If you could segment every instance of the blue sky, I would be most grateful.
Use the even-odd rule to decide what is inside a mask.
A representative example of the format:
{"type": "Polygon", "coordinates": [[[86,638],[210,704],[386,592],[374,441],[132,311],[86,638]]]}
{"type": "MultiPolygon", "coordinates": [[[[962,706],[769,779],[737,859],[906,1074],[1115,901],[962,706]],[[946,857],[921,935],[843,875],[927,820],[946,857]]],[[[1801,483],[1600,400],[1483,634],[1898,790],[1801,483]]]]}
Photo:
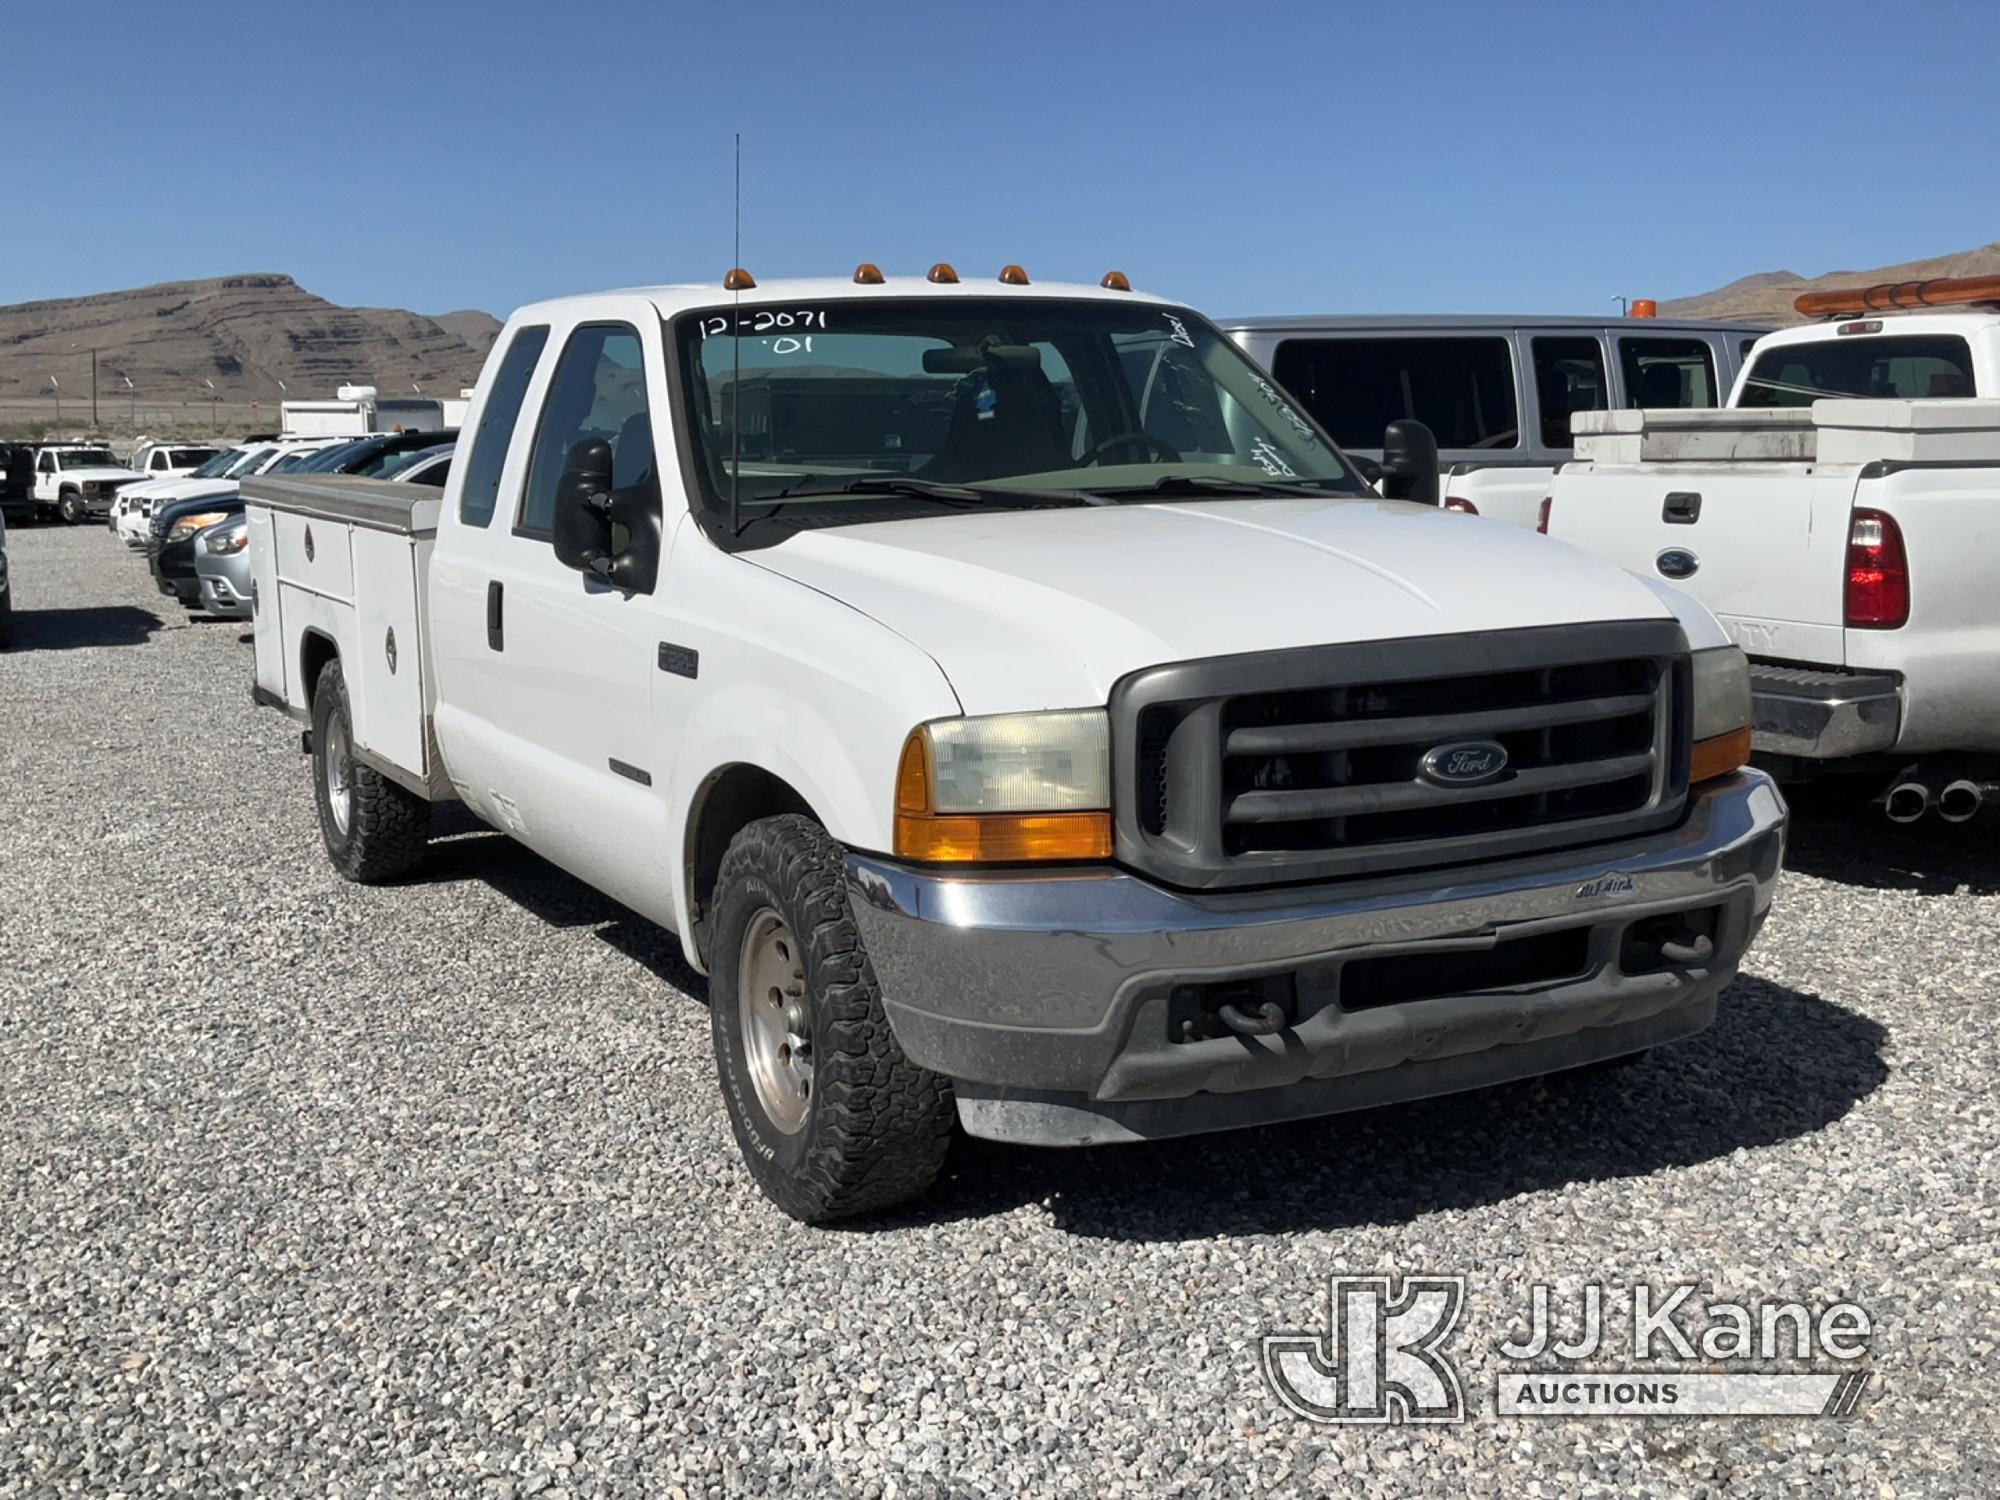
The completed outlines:
{"type": "Polygon", "coordinates": [[[817,4],[426,4],[353,6],[185,4],[16,5],[8,11],[8,55],[74,63],[11,68],[0,106],[16,219],[0,264],[0,304],[239,271],[282,271],[340,303],[495,311],[564,291],[719,276],[730,261],[731,133],[744,133],[744,260],[759,277],[845,271],[862,258],[911,272],[943,257],[974,273],[1019,260],[1038,278],[1095,278],[1108,267],[1216,313],[1395,310],[1605,312],[1614,293],[1669,298],[1760,270],[1871,266],[2000,240],[1993,144],[2000,136],[2000,8],[1989,4],[1489,4],[1300,5],[928,0],[817,4]]]}

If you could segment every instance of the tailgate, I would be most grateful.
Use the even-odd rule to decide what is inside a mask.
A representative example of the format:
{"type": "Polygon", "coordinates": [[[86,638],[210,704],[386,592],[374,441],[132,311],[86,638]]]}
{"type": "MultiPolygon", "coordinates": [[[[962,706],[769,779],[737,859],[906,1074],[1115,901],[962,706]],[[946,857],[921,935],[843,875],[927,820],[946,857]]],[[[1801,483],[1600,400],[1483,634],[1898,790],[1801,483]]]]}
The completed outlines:
{"type": "Polygon", "coordinates": [[[1719,617],[1750,656],[1784,660],[1844,665],[1844,570],[1856,469],[1799,464],[1606,464],[1585,462],[1566,465],[1555,477],[1548,533],[1690,592],[1719,617]]]}

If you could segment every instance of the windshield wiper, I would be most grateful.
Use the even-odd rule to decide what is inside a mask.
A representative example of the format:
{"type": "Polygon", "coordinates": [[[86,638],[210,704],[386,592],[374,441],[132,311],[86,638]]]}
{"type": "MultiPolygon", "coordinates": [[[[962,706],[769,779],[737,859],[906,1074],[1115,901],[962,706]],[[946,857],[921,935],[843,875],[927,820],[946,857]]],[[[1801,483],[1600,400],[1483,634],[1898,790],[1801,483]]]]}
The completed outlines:
{"type": "Polygon", "coordinates": [[[982,508],[997,500],[1053,506],[1109,503],[1092,494],[1073,490],[1012,489],[987,485],[956,485],[904,475],[885,474],[859,476],[840,483],[819,485],[802,482],[776,492],[759,502],[767,505],[754,519],[768,519],[792,500],[864,495],[891,495],[918,499],[960,508],[982,508]]]}
{"type": "Polygon", "coordinates": [[[1260,481],[1237,479],[1211,475],[1168,475],[1148,484],[1097,488],[1098,494],[1123,498],[1204,494],[1225,495],[1296,495],[1308,487],[1336,494],[1349,494],[1348,490],[1328,490],[1329,481],[1307,478],[1274,478],[1260,481]]]}

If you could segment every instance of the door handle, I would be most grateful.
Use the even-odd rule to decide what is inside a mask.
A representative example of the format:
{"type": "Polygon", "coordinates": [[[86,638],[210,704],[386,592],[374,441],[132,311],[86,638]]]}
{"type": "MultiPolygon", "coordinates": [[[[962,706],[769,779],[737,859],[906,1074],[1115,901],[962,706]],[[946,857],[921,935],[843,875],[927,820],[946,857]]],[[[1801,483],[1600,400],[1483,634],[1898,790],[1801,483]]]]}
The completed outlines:
{"type": "Polygon", "coordinates": [[[502,582],[495,580],[489,582],[486,603],[486,621],[488,645],[491,650],[500,651],[504,649],[504,590],[502,582]]]}
{"type": "Polygon", "coordinates": [[[1670,492],[1665,497],[1662,509],[1662,520],[1667,524],[1694,524],[1698,519],[1701,508],[1702,498],[1699,492],[1670,492]]]}

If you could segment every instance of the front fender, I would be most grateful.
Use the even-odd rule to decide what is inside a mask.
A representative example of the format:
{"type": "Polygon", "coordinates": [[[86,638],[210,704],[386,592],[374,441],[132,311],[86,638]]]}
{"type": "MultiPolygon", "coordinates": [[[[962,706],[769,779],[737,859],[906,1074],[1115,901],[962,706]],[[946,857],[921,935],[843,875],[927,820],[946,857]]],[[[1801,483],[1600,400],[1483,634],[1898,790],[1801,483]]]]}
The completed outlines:
{"type": "MultiPolygon", "coordinates": [[[[794,789],[835,839],[852,848],[884,852],[893,846],[893,779],[903,742],[915,725],[962,711],[938,663],[908,640],[836,599],[719,550],[684,531],[669,555],[667,580],[660,590],[675,644],[694,649],[698,665],[694,678],[661,675],[656,688],[663,718],[679,722],[668,822],[685,846],[705,788],[732,765],[755,766],[794,789]]],[[[693,955],[693,898],[685,859],[672,861],[673,902],[683,943],[693,955]]]]}

